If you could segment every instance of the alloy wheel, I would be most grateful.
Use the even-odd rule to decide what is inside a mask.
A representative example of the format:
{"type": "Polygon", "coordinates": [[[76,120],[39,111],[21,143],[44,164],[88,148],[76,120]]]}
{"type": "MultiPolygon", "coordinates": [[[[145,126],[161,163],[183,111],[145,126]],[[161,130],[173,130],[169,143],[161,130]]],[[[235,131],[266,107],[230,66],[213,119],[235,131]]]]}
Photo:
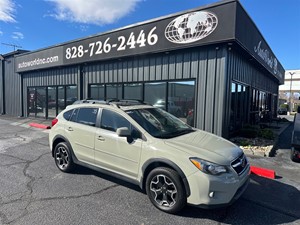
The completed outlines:
{"type": "Polygon", "coordinates": [[[164,175],[160,174],[153,177],[150,183],[150,188],[151,194],[153,198],[158,205],[167,207],[171,207],[176,204],[177,190],[176,186],[170,178],[164,175]]]}
{"type": "Polygon", "coordinates": [[[67,150],[62,146],[61,146],[57,148],[55,156],[56,161],[57,165],[61,170],[65,170],[68,167],[69,163],[69,155],[67,150]]]}

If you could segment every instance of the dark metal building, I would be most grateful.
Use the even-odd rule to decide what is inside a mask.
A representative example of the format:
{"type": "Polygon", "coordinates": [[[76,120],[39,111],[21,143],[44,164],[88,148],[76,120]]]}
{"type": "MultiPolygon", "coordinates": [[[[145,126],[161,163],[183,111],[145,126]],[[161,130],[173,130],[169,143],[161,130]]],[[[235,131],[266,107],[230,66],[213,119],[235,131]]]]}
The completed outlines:
{"type": "Polygon", "coordinates": [[[0,95],[0,112],[17,116],[35,116],[49,118],[55,117],[61,110],[78,99],[92,98],[103,99],[140,99],[163,108],[194,126],[222,136],[227,137],[248,123],[256,123],[262,115],[275,116],[278,96],[278,86],[284,82],[284,70],[270,48],[253,22],[237,0],[228,0],[217,3],[130,26],[109,32],[77,40],[32,52],[23,53],[17,52],[3,56],[1,60],[0,95]]]}

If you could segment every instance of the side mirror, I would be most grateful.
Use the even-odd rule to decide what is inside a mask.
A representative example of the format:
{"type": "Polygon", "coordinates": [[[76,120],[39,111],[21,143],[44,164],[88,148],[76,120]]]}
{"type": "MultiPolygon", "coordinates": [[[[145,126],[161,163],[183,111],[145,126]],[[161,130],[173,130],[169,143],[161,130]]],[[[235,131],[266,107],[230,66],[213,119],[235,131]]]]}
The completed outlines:
{"type": "Polygon", "coordinates": [[[126,127],[120,127],[122,128],[118,128],[116,131],[117,135],[120,137],[130,137],[131,135],[131,134],[130,130],[126,127]]]}

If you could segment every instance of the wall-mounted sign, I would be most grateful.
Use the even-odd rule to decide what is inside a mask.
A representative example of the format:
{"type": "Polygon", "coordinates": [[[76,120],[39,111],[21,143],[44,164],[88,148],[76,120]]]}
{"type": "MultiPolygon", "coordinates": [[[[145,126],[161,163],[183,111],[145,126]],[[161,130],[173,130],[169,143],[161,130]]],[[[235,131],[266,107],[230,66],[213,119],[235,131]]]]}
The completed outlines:
{"type": "Polygon", "coordinates": [[[165,30],[165,36],[169,41],[174,43],[183,44],[195,42],[200,40],[206,37],[212,33],[216,28],[218,24],[218,19],[216,15],[212,13],[204,11],[197,11],[199,12],[194,12],[182,15],[176,18],[170,22],[167,26],[165,30]]]}
{"type": "Polygon", "coordinates": [[[64,66],[105,60],[116,59],[127,56],[135,56],[143,54],[148,54],[211,44],[231,42],[236,41],[242,46],[259,62],[282,83],[284,78],[284,69],[277,60],[255,25],[241,6],[238,1],[226,1],[223,3],[215,4],[203,9],[196,9],[191,11],[157,19],[140,24],[78,40],[59,46],[18,56],[16,58],[16,72],[24,72],[37,69],[41,69],[59,66],[64,66]]]}
{"type": "Polygon", "coordinates": [[[55,53],[51,48],[44,50],[19,56],[17,58],[16,72],[23,72],[35,69],[49,68],[50,67],[77,64],[123,57],[151,53],[167,51],[195,46],[199,46],[221,40],[232,39],[234,28],[234,17],[219,18],[218,14],[225,15],[223,14],[233,15],[233,9],[228,3],[223,5],[215,6],[205,10],[199,10],[155,20],[118,30],[71,42],[61,46],[55,47],[55,53]]]}

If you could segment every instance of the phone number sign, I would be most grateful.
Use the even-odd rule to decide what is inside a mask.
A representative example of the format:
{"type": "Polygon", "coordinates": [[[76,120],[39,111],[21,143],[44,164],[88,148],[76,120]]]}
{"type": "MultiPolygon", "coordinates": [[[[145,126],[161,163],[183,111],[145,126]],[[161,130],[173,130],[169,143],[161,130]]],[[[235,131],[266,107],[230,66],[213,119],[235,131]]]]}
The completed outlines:
{"type": "Polygon", "coordinates": [[[69,45],[64,46],[64,64],[72,64],[76,63],[100,60],[114,58],[131,55],[142,54],[147,52],[158,51],[161,47],[165,41],[164,34],[163,36],[164,29],[161,29],[154,23],[136,27],[130,29],[117,31],[113,33],[110,33],[99,36],[93,37],[68,44],[69,45]]]}

